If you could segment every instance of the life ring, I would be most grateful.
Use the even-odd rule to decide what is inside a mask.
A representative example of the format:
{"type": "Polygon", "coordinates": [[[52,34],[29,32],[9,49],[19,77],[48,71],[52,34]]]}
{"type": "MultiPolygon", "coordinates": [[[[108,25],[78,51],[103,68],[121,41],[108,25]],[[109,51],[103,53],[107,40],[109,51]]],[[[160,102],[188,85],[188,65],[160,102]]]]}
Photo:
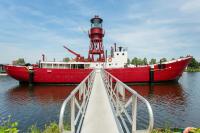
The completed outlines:
{"type": "Polygon", "coordinates": [[[109,58],[108,61],[111,62],[112,62],[112,58],[109,58]]]}

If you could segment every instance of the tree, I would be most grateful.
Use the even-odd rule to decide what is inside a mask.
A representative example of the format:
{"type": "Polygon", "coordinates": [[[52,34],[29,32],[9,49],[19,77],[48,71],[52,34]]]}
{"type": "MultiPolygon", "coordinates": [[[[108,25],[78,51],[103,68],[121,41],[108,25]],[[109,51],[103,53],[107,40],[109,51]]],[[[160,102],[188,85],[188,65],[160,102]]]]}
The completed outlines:
{"type": "Polygon", "coordinates": [[[136,65],[138,65],[138,61],[137,57],[134,57],[131,62],[131,64],[138,66],[136,65]]]}
{"type": "Polygon", "coordinates": [[[24,58],[20,58],[18,59],[13,61],[13,65],[25,65],[25,61],[24,58]]]}
{"type": "Polygon", "coordinates": [[[143,64],[145,65],[149,64],[148,63],[146,56],[143,60],[143,64]]]}
{"type": "Polygon", "coordinates": [[[175,58],[170,59],[173,60],[175,60],[175,58]]]}
{"type": "Polygon", "coordinates": [[[193,58],[192,59],[190,63],[189,63],[188,67],[195,68],[199,68],[199,62],[195,60],[197,59],[193,58]]]}
{"type": "Polygon", "coordinates": [[[63,58],[64,63],[65,62],[69,62],[70,60],[70,58],[66,57],[67,58],[63,58]]]}
{"type": "Polygon", "coordinates": [[[156,64],[156,59],[151,59],[149,63],[149,64],[153,65],[151,64],[156,64]]]}
{"type": "Polygon", "coordinates": [[[143,62],[143,60],[139,58],[138,57],[137,64],[140,65],[144,65],[143,62]]]}

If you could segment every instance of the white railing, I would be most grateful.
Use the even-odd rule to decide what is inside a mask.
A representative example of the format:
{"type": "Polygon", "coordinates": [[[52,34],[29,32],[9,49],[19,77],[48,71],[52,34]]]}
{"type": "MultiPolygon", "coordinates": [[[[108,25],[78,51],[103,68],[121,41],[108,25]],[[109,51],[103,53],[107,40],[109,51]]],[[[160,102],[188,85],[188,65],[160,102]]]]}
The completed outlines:
{"type": "Polygon", "coordinates": [[[105,70],[102,70],[101,72],[105,86],[107,90],[114,114],[117,121],[118,126],[120,127],[122,132],[131,133],[135,133],[141,131],[146,133],[150,133],[152,131],[154,122],[153,113],[152,109],[148,101],[131,88],[127,86],[127,85],[123,83],[118,79],[105,70]],[[139,100],[145,104],[147,108],[149,117],[148,126],[148,128],[143,130],[138,130],[136,129],[137,111],[137,106],[138,100],[139,100]],[[128,111],[128,107],[131,107],[131,114],[130,111],[128,111]],[[129,95],[127,99],[126,94],[126,93],[129,95]]]}
{"type": "Polygon", "coordinates": [[[83,118],[84,118],[87,106],[91,92],[92,87],[93,85],[95,74],[95,70],[93,70],[80,84],[76,87],[64,101],[61,108],[59,120],[59,129],[61,133],[69,132],[70,133],[76,133],[80,132],[81,126],[82,126],[83,118]],[[67,105],[70,101],[71,115],[71,127],[70,131],[64,129],[64,115],[65,109],[67,105]],[[78,110],[76,111],[75,109],[77,108],[78,110]]]}

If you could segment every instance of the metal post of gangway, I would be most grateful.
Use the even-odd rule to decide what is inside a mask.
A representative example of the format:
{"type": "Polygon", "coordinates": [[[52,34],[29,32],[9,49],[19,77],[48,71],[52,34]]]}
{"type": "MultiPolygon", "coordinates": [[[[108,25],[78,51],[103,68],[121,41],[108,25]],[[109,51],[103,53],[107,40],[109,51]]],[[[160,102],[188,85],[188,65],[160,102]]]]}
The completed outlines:
{"type": "Polygon", "coordinates": [[[95,70],[93,70],[80,84],[76,87],[64,101],[61,108],[60,112],[59,123],[59,129],[60,133],[64,133],[68,132],[73,133],[80,132],[80,131],[85,114],[91,92],[91,88],[92,90],[95,74],[95,70]],[[67,104],[70,104],[71,112],[71,122],[70,127],[71,127],[70,131],[64,129],[64,115],[67,104]],[[76,111],[75,109],[77,108],[78,110],[76,111]],[[78,94],[78,98],[77,96],[78,94]]]}
{"type": "Polygon", "coordinates": [[[112,106],[113,111],[115,115],[116,120],[118,125],[124,132],[129,133],[143,132],[148,133],[152,132],[153,128],[154,122],[153,112],[150,104],[145,98],[140,95],[134,90],[122,82],[111,74],[105,70],[102,69],[101,73],[104,81],[105,87],[106,87],[110,102],[112,106]],[[148,128],[146,129],[141,130],[137,130],[137,126],[136,128],[137,122],[137,109],[138,99],[146,105],[149,118],[148,123],[148,128]],[[126,92],[130,93],[132,95],[130,96],[126,96],[126,92]],[[128,110],[128,107],[131,107],[131,115],[130,112],[128,110]],[[130,126],[127,125],[131,125],[131,130],[130,127],[130,126]]]}

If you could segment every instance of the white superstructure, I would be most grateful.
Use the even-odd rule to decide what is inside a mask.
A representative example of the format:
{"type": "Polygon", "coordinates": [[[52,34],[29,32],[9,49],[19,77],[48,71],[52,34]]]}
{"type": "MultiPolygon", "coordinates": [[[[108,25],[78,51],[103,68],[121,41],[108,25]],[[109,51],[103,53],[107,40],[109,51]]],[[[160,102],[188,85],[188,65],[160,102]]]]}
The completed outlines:
{"type": "Polygon", "coordinates": [[[127,48],[121,47],[116,47],[116,44],[113,49],[113,47],[111,47],[111,54],[107,57],[105,62],[75,62],[77,61],[64,62],[46,61],[41,61],[39,67],[44,68],[51,68],[66,69],[81,69],[98,68],[123,68],[128,65],[127,64],[128,57],[127,48]]]}

